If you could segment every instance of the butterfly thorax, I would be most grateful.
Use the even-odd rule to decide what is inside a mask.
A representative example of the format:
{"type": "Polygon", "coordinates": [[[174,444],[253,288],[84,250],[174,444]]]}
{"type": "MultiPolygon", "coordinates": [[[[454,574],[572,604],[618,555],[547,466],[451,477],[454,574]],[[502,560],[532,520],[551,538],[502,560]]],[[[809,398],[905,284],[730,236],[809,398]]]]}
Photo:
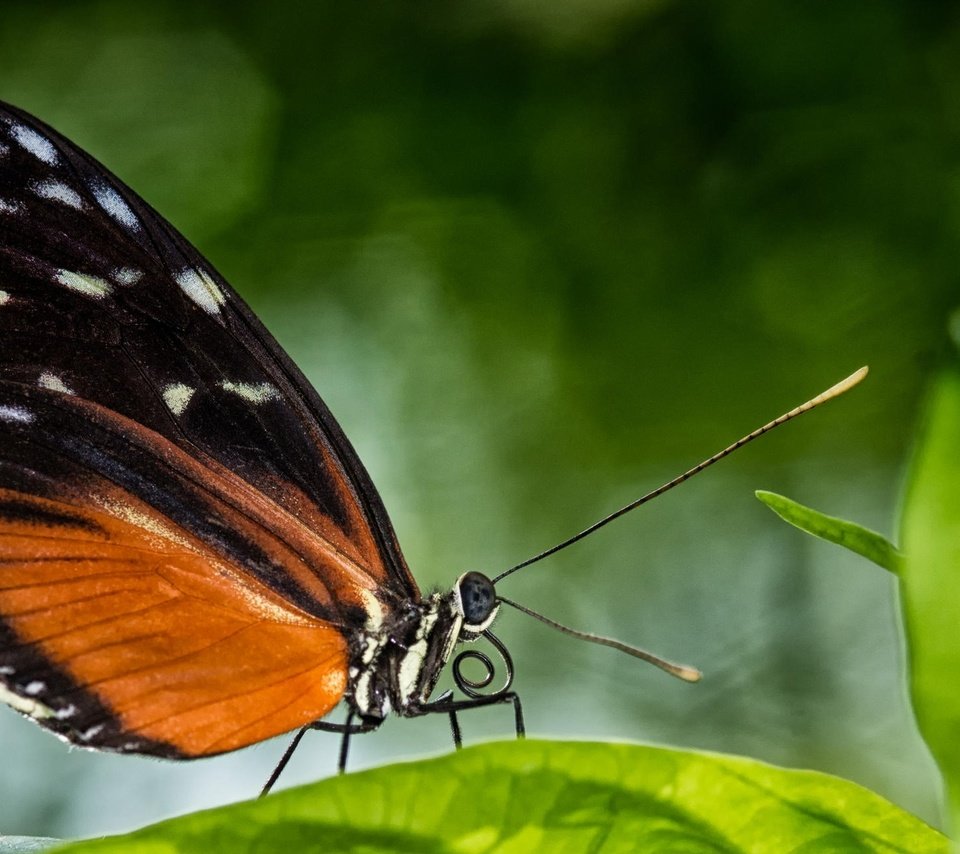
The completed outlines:
{"type": "Polygon", "coordinates": [[[350,687],[346,700],[362,718],[382,719],[392,711],[403,716],[417,715],[428,700],[443,668],[460,636],[463,619],[453,592],[445,594],[435,593],[418,603],[408,603],[401,611],[386,618],[382,624],[361,630],[351,640],[350,687]]]}
{"type": "Polygon", "coordinates": [[[422,714],[443,668],[457,643],[474,641],[484,633],[496,618],[498,606],[493,583],[481,573],[467,572],[460,576],[452,590],[446,593],[434,593],[419,602],[408,602],[378,623],[366,627],[351,638],[351,657],[347,698],[353,710],[363,718],[381,720],[392,710],[403,717],[422,714]]]}

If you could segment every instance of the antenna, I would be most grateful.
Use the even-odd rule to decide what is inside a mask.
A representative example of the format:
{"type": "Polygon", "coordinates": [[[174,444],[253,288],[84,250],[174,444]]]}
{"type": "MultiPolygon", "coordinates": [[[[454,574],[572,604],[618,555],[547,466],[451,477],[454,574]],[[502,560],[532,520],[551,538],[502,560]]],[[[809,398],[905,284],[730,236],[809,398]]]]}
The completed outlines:
{"type": "MultiPolygon", "coordinates": [[[[762,435],[844,393],[859,383],[868,374],[868,367],[864,366],[822,393],[750,433],[682,474],[598,521],[574,536],[508,569],[491,580],[495,584],[518,570],[541,560],[575,543],[609,523],[675,487],[762,435]]],[[[533,614],[546,622],[546,618],[533,614]]],[[[612,642],[605,645],[612,645],[618,642],[612,642]]]]}
{"type": "Polygon", "coordinates": [[[685,665],[676,664],[637,647],[606,637],[573,629],[513,601],[498,595],[497,600],[514,608],[562,632],[581,640],[612,648],[649,663],[686,682],[696,682],[700,680],[702,675],[698,669],[685,665]]]}

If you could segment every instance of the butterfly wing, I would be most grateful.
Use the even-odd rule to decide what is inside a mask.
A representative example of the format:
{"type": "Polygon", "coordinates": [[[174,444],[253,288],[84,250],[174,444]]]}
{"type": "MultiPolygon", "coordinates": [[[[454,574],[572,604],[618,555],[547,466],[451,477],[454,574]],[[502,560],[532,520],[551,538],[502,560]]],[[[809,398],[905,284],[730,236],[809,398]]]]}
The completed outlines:
{"type": "Polygon", "coordinates": [[[201,755],[242,746],[313,720],[337,703],[346,685],[346,633],[419,596],[377,492],[351,446],[319,396],[235,292],[174,229],[114,176],[56,132],[21,111],[0,104],[0,681],[11,704],[79,744],[169,755],[201,755]]]}

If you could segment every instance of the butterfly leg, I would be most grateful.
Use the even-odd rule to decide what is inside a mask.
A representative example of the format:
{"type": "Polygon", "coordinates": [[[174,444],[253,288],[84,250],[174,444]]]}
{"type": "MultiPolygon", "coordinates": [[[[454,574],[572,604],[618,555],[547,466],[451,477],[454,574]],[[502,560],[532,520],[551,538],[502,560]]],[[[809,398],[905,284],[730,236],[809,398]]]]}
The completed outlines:
{"type": "Polygon", "coordinates": [[[462,749],[462,733],[457,716],[456,710],[451,710],[449,713],[449,717],[451,732],[456,750],[462,749]]]}
{"type": "Polygon", "coordinates": [[[351,710],[348,714],[343,731],[338,759],[338,774],[345,774],[350,738],[352,733],[351,726],[355,713],[351,710]]]}
{"type": "Polygon", "coordinates": [[[258,797],[263,798],[268,794],[282,772],[285,768],[306,732],[310,729],[309,725],[299,729],[294,738],[261,790],[258,797]]]}
{"type": "Polygon", "coordinates": [[[365,720],[358,724],[352,723],[356,713],[350,711],[344,724],[337,724],[324,721],[316,721],[301,728],[297,733],[261,791],[259,797],[264,797],[271,789],[285,768],[306,732],[312,730],[339,733],[342,737],[338,759],[338,773],[344,773],[346,765],[350,735],[372,732],[381,725],[382,721],[378,720],[365,720]]]}
{"type": "Polygon", "coordinates": [[[422,707],[421,714],[434,713],[445,713],[449,715],[451,730],[456,750],[462,749],[462,732],[457,715],[461,712],[470,709],[507,703],[511,703],[514,709],[516,738],[525,738],[525,727],[521,702],[518,694],[512,691],[507,691],[485,696],[479,696],[457,701],[450,699],[452,692],[447,692],[435,701],[422,707]]]}
{"type": "Polygon", "coordinates": [[[512,694],[511,700],[514,708],[515,720],[515,730],[517,739],[524,739],[526,734],[521,702],[518,694],[512,694]]]}
{"type": "Polygon", "coordinates": [[[514,710],[515,724],[515,733],[517,738],[521,739],[525,737],[525,727],[521,701],[519,695],[513,691],[509,691],[494,695],[488,698],[478,698],[467,701],[465,708],[476,708],[488,705],[496,705],[508,703],[512,704],[514,710]]]}
{"type": "MultiPolygon", "coordinates": [[[[451,709],[448,714],[453,741],[456,750],[462,749],[462,733],[456,711],[451,709]]],[[[439,703],[445,703],[451,700],[453,696],[453,690],[447,690],[440,695],[431,705],[439,703]]]]}

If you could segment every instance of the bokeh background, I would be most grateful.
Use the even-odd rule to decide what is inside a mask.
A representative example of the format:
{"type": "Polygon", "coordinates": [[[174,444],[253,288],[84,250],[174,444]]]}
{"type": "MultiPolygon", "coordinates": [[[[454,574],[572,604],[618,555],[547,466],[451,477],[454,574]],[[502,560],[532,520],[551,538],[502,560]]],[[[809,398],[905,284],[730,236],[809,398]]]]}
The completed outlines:
{"type": "MultiPolygon", "coordinates": [[[[514,652],[530,733],[546,737],[641,740],[736,753],[844,775],[937,823],[939,783],[906,704],[894,584],[881,570],[785,526],[752,497],[754,488],[771,489],[895,536],[897,505],[926,382],[944,352],[960,267],[960,14],[954,3],[881,0],[712,4],[629,0],[472,0],[451,4],[3,2],[0,32],[0,97],[38,114],[105,162],[188,235],[247,299],[316,385],[359,450],[381,491],[421,587],[446,586],[465,568],[494,573],[576,531],[866,363],[872,375],[851,395],[779,431],[591,539],[506,581],[503,593],[575,626],[618,637],[704,669],[704,682],[689,686],[625,657],[566,638],[516,613],[503,614],[498,631],[514,652]]],[[[215,760],[181,764],[72,751],[12,712],[0,708],[0,833],[84,835],[125,830],[156,818],[254,795],[285,747],[281,740],[215,760]]],[[[444,720],[391,721],[354,745],[353,768],[451,749],[444,720]]],[[[336,738],[309,737],[282,782],[289,785],[332,773],[336,738]]],[[[511,735],[510,712],[493,708],[463,718],[467,741],[511,735]]]]}

